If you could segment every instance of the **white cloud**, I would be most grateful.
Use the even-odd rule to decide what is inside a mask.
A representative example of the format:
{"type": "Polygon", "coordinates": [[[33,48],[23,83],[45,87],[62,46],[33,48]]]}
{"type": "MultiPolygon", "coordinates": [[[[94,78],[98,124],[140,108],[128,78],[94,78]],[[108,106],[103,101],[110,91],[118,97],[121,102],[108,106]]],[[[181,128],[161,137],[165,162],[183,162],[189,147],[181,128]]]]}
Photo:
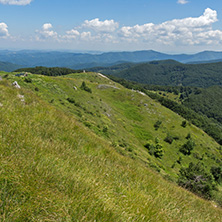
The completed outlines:
{"type": "Polygon", "coordinates": [[[42,27],[42,29],[46,31],[52,28],[53,28],[52,24],[48,23],[45,23],[42,27]]]}
{"type": "MultiPolygon", "coordinates": [[[[61,33],[57,33],[54,29],[51,23],[46,23],[40,28],[42,29],[36,31],[37,34],[36,41],[56,42],[67,45],[72,44],[79,47],[105,47],[109,46],[110,49],[122,49],[122,47],[133,49],[139,48],[168,49],[190,48],[188,46],[202,47],[200,46],[210,47],[218,45],[222,45],[222,30],[213,29],[213,24],[218,21],[216,11],[209,8],[208,7],[200,17],[189,17],[182,19],[173,19],[159,24],[149,23],[140,25],[138,24],[134,26],[124,26],[119,28],[119,24],[113,20],[109,20],[101,21],[97,18],[89,21],[87,19],[82,25],[61,33]]],[[[8,30],[6,25],[2,26],[0,24],[0,36],[8,36],[8,30]]]]}
{"type": "Polygon", "coordinates": [[[179,44],[189,44],[189,45],[205,43],[209,43],[210,39],[213,38],[216,40],[221,41],[221,31],[217,30],[213,30],[212,25],[214,23],[217,21],[217,12],[209,8],[208,7],[201,16],[196,18],[190,17],[182,19],[176,19],[168,21],[158,24],[149,23],[142,25],[136,25],[132,27],[126,26],[121,28],[119,34],[124,40],[133,41],[144,41],[150,43],[155,42],[168,45],[179,44]]]}
{"type": "Polygon", "coordinates": [[[39,41],[43,41],[49,39],[53,39],[57,40],[58,39],[58,35],[57,32],[56,32],[50,29],[54,28],[53,27],[52,24],[48,23],[45,23],[42,27],[42,29],[40,30],[36,30],[37,35],[38,33],[37,40],[39,41]]]}
{"type": "Polygon", "coordinates": [[[178,2],[176,3],[181,4],[187,4],[189,2],[186,0],[178,0],[178,2]]]}
{"type": "Polygon", "coordinates": [[[0,38],[5,38],[9,36],[8,27],[5,23],[0,23],[0,38]]]}
{"type": "Polygon", "coordinates": [[[78,30],[74,29],[68,31],[66,31],[66,35],[60,36],[63,41],[65,40],[69,41],[77,39],[80,35],[80,32],[78,30]]]}
{"type": "Polygon", "coordinates": [[[2,4],[17,5],[26,5],[30,4],[33,0],[0,0],[1,5],[2,4]]]}
{"type": "Polygon", "coordinates": [[[119,26],[119,24],[113,20],[109,20],[101,21],[97,18],[94,19],[89,21],[90,20],[85,20],[84,24],[81,26],[88,28],[95,30],[93,31],[104,32],[112,32],[116,30],[119,26]]]}

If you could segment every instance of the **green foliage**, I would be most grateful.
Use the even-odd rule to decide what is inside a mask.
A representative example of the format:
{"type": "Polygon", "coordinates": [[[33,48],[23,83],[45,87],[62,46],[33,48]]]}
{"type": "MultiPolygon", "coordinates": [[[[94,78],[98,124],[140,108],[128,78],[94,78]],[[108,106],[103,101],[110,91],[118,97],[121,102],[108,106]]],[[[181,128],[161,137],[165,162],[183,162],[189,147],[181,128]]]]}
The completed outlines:
{"type": "Polygon", "coordinates": [[[109,132],[108,131],[108,126],[106,126],[108,125],[104,126],[102,131],[105,133],[109,132]]]}
{"type": "Polygon", "coordinates": [[[26,78],[23,80],[27,83],[32,83],[32,79],[30,78],[26,78]]]}
{"type": "Polygon", "coordinates": [[[188,133],[186,137],[186,139],[191,139],[191,133],[188,133]]]}
{"type": "Polygon", "coordinates": [[[190,155],[192,150],[193,150],[195,146],[195,142],[191,139],[190,139],[181,147],[180,147],[179,151],[185,155],[190,155]]]}
{"type": "Polygon", "coordinates": [[[7,62],[1,62],[0,60],[0,69],[1,71],[12,72],[12,71],[21,67],[20,65],[15,64],[7,62]]]}
{"type": "MultiPolygon", "coordinates": [[[[222,126],[217,123],[212,119],[206,118],[208,117],[200,114],[201,113],[196,113],[195,111],[184,105],[177,102],[164,97],[150,91],[145,90],[147,89],[151,89],[149,85],[140,84],[135,82],[131,82],[126,80],[115,77],[110,78],[117,82],[130,89],[136,89],[141,91],[145,93],[150,97],[155,100],[159,102],[164,106],[170,109],[174,112],[179,114],[180,115],[188,121],[200,128],[204,130],[207,134],[214,138],[219,144],[222,144],[222,126]]],[[[190,92],[191,90],[190,88],[179,87],[180,91],[186,90],[184,91],[190,92]]],[[[168,89],[171,90],[172,87],[165,86],[167,90],[168,89]]],[[[197,90],[198,92],[198,89],[194,89],[197,90]]],[[[159,87],[161,86],[156,86],[159,87]]],[[[216,102],[215,105],[217,104],[216,102]]]]}
{"type": "Polygon", "coordinates": [[[221,167],[213,166],[212,166],[210,171],[211,171],[212,174],[216,182],[221,182],[222,178],[222,168],[221,167]]]}
{"type": "Polygon", "coordinates": [[[80,89],[85,90],[87,92],[92,93],[92,90],[86,85],[85,81],[83,81],[81,86],[80,89]]]}
{"type": "Polygon", "coordinates": [[[159,120],[157,121],[156,122],[154,125],[155,130],[158,130],[160,126],[162,123],[163,122],[159,120]]]}
{"type": "Polygon", "coordinates": [[[187,125],[187,121],[184,120],[184,122],[183,120],[181,126],[185,128],[187,125]]]}
{"type": "MultiPolygon", "coordinates": [[[[182,85],[184,86],[207,87],[215,85],[222,85],[222,79],[221,74],[222,64],[221,62],[217,63],[199,64],[184,64],[173,62],[175,63],[158,63],[154,64],[146,63],[139,64],[135,64],[134,66],[117,71],[116,71],[114,66],[113,71],[108,73],[117,77],[122,78],[140,83],[143,83],[151,85],[174,86],[182,85]]],[[[186,97],[186,94],[182,94],[182,98],[186,97]]],[[[179,91],[175,92],[178,93],[179,91]]]]}
{"type": "Polygon", "coordinates": [[[72,98],[68,97],[67,100],[69,103],[75,104],[76,103],[74,99],[75,98],[72,98]]]}
{"type": "Polygon", "coordinates": [[[197,194],[206,198],[210,198],[212,194],[211,193],[215,188],[215,186],[213,178],[211,174],[207,172],[203,165],[200,163],[195,164],[191,162],[188,168],[181,168],[179,173],[178,184],[183,187],[197,194]]]}
{"type": "Polygon", "coordinates": [[[165,137],[164,141],[170,144],[172,144],[172,143],[174,139],[171,135],[168,134],[166,138],[165,137]]]}
{"type": "Polygon", "coordinates": [[[160,144],[159,143],[155,144],[154,145],[151,141],[147,143],[143,146],[147,149],[148,149],[148,151],[150,155],[153,155],[157,158],[162,158],[164,152],[163,150],[163,146],[160,144]]]}
{"type": "Polygon", "coordinates": [[[73,73],[79,73],[83,71],[70,69],[69,68],[53,67],[49,67],[51,68],[40,66],[38,66],[34,68],[23,68],[15,70],[14,72],[28,72],[34,74],[39,74],[49,76],[58,76],[67,75],[73,73]]]}

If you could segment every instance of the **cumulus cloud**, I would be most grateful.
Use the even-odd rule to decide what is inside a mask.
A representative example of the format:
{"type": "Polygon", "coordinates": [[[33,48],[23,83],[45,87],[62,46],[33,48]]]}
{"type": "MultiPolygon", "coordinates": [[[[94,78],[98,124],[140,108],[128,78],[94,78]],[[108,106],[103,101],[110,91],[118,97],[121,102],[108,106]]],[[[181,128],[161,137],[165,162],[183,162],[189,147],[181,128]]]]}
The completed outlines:
{"type": "Polygon", "coordinates": [[[88,21],[90,20],[85,20],[84,24],[81,26],[88,28],[95,30],[93,31],[106,32],[112,32],[116,30],[119,26],[119,24],[113,20],[110,20],[100,21],[99,18],[95,18],[95,19],[88,21]]]}
{"type": "Polygon", "coordinates": [[[58,36],[57,32],[53,31],[52,29],[53,27],[51,23],[45,23],[42,27],[42,29],[40,30],[36,30],[37,35],[38,33],[37,40],[42,41],[49,39],[54,39],[56,40],[58,36]]]}
{"type": "Polygon", "coordinates": [[[5,23],[0,23],[0,38],[5,38],[9,36],[8,27],[5,23]]]}
{"type": "Polygon", "coordinates": [[[189,2],[186,0],[178,0],[178,2],[176,3],[181,4],[187,4],[189,2]]]}
{"type": "MultiPolygon", "coordinates": [[[[149,23],[139,25],[139,24],[132,26],[124,26],[119,28],[119,24],[113,20],[109,20],[101,21],[97,18],[92,20],[87,20],[81,25],[65,32],[64,34],[58,34],[53,28],[52,23],[45,23],[40,30],[36,30],[38,41],[42,41],[53,40],[59,42],[65,43],[88,44],[103,45],[109,42],[109,45],[118,44],[126,45],[132,43],[135,45],[142,46],[152,47],[156,46],[160,47],[177,46],[184,47],[182,46],[205,45],[214,45],[222,44],[222,30],[213,29],[213,24],[218,21],[216,11],[209,8],[208,7],[200,17],[190,17],[182,19],[173,19],[159,24],[149,23]]],[[[0,26],[0,36],[7,36],[8,34],[7,26],[0,26]]]]}
{"type": "Polygon", "coordinates": [[[213,30],[212,25],[214,23],[217,21],[217,11],[207,8],[203,14],[199,17],[195,18],[191,17],[182,19],[176,19],[164,22],[160,24],[147,23],[143,25],[127,26],[121,28],[119,34],[123,39],[130,41],[138,41],[140,40],[148,42],[155,42],[165,44],[172,44],[177,43],[188,44],[192,45],[193,44],[209,43],[211,38],[214,38],[214,40],[221,41],[221,34],[222,34],[220,30],[213,30]]]}
{"type": "Polygon", "coordinates": [[[80,35],[80,32],[78,30],[74,29],[71,30],[67,31],[66,30],[66,35],[64,35],[60,37],[63,41],[68,40],[69,41],[77,39],[80,35]]]}
{"type": "Polygon", "coordinates": [[[17,5],[26,5],[30,4],[33,0],[0,0],[1,5],[2,4],[17,5]]]}

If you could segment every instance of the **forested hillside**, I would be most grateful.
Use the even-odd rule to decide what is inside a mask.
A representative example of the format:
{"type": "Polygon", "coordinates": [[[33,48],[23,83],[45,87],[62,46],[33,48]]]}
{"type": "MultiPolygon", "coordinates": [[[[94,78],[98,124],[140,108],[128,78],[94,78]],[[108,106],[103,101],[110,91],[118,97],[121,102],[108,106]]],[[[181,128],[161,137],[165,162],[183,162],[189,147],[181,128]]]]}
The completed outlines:
{"type": "Polygon", "coordinates": [[[0,60],[0,71],[4,71],[8,72],[15,71],[13,70],[23,67],[20,65],[18,65],[7,62],[1,62],[0,60]]]}
{"type": "Polygon", "coordinates": [[[115,70],[115,66],[105,69],[106,70],[100,69],[100,72],[113,75],[117,77],[126,79],[131,81],[135,81],[139,83],[151,84],[155,85],[178,86],[182,85],[183,86],[187,86],[208,87],[214,85],[222,85],[222,77],[221,73],[222,67],[222,62],[217,63],[201,64],[185,64],[174,62],[169,63],[169,59],[165,63],[156,61],[151,63],[146,63],[134,65],[128,68],[123,67],[123,70],[115,70]],[[111,71],[108,70],[111,69],[111,71]]]}

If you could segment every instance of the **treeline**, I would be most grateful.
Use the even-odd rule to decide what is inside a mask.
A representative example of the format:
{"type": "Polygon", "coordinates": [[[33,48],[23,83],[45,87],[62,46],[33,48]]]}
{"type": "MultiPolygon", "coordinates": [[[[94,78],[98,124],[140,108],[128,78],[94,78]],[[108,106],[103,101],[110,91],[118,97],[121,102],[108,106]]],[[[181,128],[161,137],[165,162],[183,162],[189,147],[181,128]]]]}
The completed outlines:
{"type": "Polygon", "coordinates": [[[23,68],[15,70],[15,72],[29,72],[33,74],[39,74],[49,76],[58,76],[67,75],[73,73],[79,73],[83,71],[81,70],[76,70],[67,68],[59,67],[48,67],[38,66],[34,68],[23,68]]]}
{"type": "MultiPolygon", "coordinates": [[[[146,89],[150,89],[150,86],[148,85],[143,84],[139,84],[135,82],[131,82],[127,80],[111,76],[111,79],[119,83],[127,88],[132,89],[139,90],[145,93],[150,97],[155,100],[159,102],[164,106],[170,109],[176,113],[177,113],[191,123],[205,131],[206,133],[212,137],[221,145],[222,145],[222,125],[215,120],[209,118],[205,115],[196,112],[190,108],[184,105],[157,94],[146,89]]],[[[186,88],[182,88],[181,92],[182,91],[187,92],[185,91],[193,89],[188,87],[186,88]]],[[[196,93],[201,89],[195,88],[191,91],[196,93]]],[[[171,89],[171,87],[165,87],[165,89],[171,89]]]]}

